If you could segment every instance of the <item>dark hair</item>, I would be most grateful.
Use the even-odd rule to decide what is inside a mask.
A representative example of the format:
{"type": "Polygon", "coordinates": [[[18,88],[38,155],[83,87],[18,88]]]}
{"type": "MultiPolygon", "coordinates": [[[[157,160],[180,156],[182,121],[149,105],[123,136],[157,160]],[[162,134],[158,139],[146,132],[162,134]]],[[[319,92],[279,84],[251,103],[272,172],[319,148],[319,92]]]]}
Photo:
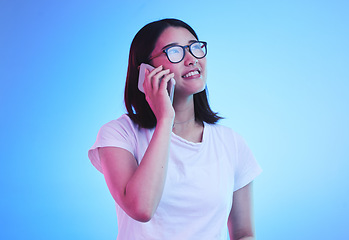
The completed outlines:
{"type": "MultiPolygon", "coordinates": [[[[145,94],[138,90],[138,85],[139,65],[142,63],[149,63],[150,54],[152,52],[159,37],[164,30],[169,27],[182,27],[186,29],[198,39],[197,35],[193,29],[183,21],[176,19],[163,19],[161,20],[152,22],[144,26],[135,36],[132,42],[130,49],[128,66],[124,97],[125,105],[129,116],[135,123],[144,128],[154,128],[156,125],[156,118],[145,98],[145,94]]],[[[222,118],[212,111],[209,105],[206,92],[207,92],[207,88],[199,93],[194,94],[194,103],[195,119],[200,122],[215,123],[222,118]]]]}

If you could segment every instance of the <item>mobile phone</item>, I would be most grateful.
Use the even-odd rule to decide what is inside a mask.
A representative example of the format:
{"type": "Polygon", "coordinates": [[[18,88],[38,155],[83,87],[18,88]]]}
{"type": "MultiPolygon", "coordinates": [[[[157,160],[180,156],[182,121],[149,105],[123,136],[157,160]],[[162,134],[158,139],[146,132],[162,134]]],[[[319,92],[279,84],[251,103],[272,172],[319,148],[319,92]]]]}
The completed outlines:
{"type": "MultiPolygon", "coordinates": [[[[145,76],[145,72],[147,68],[150,73],[154,68],[154,67],[148,64],[142,63],[140,66],[138,82],[138,89],[142,92],[144,93],[143,82],[144,84],[145,76]]],[[[171,102],[173,102],[173,98],[175,85],[175,79],[173,78],[169,81],[167,89],[168,91],[171,102]]]]}

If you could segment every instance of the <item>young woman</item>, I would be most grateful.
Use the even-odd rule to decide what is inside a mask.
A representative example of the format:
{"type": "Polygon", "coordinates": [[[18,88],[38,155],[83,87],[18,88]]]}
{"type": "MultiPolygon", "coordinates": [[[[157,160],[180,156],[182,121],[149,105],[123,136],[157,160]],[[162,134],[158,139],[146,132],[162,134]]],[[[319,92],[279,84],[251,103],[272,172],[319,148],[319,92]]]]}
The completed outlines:
{"type": "Polygon", "coordinates": [[[199,40],[193,29],[185,23],[176,19],[164,19],[146,25],[136,35],[131,45],[125,92],[125,103],[128,113],[104,125],[99,131],[96,142],[89,151],[89,157],[94,166],[103,173],[109,189],[116,203],[118,222],[118,240],[143,240],[147,239],[176,240],[227,240],[227,224],[231,239],[254,239],[254,232],[251,207],[252,181],[262,171],[242,138],[232,130],[216,123],[220,118],[209,106],[206,93],[206,63],[207,43],[199,40]],[[146,77],[143,85],[145,94],[138,90],[139,65],[146,62],[156,68],[151,71],[146,71],[146,77]],[[176,82],[172,104],[167,87],[172,77],[176,82]]]}

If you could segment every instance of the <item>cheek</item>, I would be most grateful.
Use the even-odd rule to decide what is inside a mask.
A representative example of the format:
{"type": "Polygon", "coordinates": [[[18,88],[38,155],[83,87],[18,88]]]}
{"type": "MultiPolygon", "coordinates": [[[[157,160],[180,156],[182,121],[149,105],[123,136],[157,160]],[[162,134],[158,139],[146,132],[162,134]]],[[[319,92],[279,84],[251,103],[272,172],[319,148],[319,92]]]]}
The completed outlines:
{"type": "Polygon", "coordinates": [[[201,63],[200,61],[200,66],[202,70],[202,76],[206,83],[207,72],[206,63],[206,57],[201,63]]]}
{"type": "Polygon", "coordinates": [[[165,64],[163,65],[164,69],[170,69],[170,73],[174,73],[175,75],[174,77],[175,79],[181,77],[179,69],[177,69],[174,65],[170,64],[166,65],[165,64]]]}

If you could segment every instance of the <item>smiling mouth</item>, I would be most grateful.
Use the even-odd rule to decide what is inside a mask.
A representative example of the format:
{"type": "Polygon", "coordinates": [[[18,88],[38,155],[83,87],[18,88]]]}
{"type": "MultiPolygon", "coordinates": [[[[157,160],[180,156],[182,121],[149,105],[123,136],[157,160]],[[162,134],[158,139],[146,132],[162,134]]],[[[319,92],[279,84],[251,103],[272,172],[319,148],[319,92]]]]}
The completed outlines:
{"type": "Polygon", "coordinates": [[[187,78],[195,75],[200,75],[200,70],[196,70],[192,71],[182,76],[183,78],[187,78]]]}

